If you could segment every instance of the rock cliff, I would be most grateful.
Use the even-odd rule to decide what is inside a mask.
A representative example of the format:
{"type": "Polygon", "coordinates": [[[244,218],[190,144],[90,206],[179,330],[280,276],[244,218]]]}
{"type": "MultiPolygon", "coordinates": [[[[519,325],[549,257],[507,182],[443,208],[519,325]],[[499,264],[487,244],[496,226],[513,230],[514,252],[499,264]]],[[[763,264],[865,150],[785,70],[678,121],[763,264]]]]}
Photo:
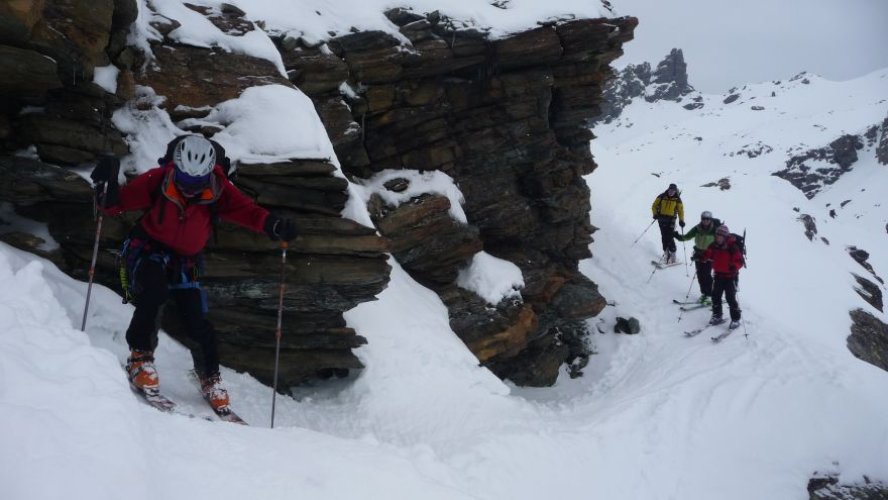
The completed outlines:
{"type": "MultiPolygon", "coordinates": [[[[317,376],[341,375],[362,365],[352,350],[367,341],[346,325],[341,313],[379,294],[389,279],[388,253],[416,279],[437,292],[447,306],[454,331],[485,365],[501,376],[529,386],[552,384],[565,360],[589,353],[577,352],[585,321],[606,305],[595,285],[577,271],[577,261],[590,255],[589,191],[582,178],[596,167],[589,151],[589,120],[600,113],[602,86],[638,22],[635,18],[550,20],[530,30],[495,39],[474,28],[461,28],[441,14],[394,9],[386,13],[404,39],[382,31],[355,32],[320,41],[270,32],[287,77],[273,61],[218,47],[194,46],[175,36],[181,21],[130,0],[98,1],[44,0],[35,2],[6,2],[0,9],[0,84],[4,97],[0,103],[0,191],[20,215],[45,223],[59,248],[48,252],[37,239],[7,232],[3,239],[51,258],[72,275],[84,277],[91,248],[93,222],[89,184],[79,175],[103,152],[123,156],[134,148],[133,131],[119,131],[110,118],[119,108],[156,113],[182,131],[230,137],[227,122],[213,119],[214,108],[253,87],[271,84],[297,88],[311,98],[338,158],[297,157],[267,161],[243,158],[235,184],[267,208],[295,219],[302,238],[291,245],[285,320],[283,384],[295,384],[317,376]],[[368,202],[373,228],[340,216],[349,200],[349,185],[391,170],[445,172],[461,190],[466,222],[449,217],[450,200],[435,193],[421,193],[408,202],[393,206],[377,195],[368,202]],[[519,266],[526,284],[520,295],[493,305],[455,283],[460,270],[481,250],[519,266]],[[156,33],[147,52],[127,43],[127,34],[141,6],[156,33]]],[[[207,251],[210,319],[219,330],[223,363],[269,380],[280,253],[262,237],[222,226],[207,251]]],[[[183,4],[211,22],[225,36],[242,37],[264,27],[231,5],[215,9],[183,4]]],[[[98,279],[114,288],[114,250],[133,218],[107,221],[98,279]]],[[[179,329],[168,313],[163,326],[181,338],[179,329]]],[[[677,63],[663,69],[664,75],[682,71],[677,63]]]]}

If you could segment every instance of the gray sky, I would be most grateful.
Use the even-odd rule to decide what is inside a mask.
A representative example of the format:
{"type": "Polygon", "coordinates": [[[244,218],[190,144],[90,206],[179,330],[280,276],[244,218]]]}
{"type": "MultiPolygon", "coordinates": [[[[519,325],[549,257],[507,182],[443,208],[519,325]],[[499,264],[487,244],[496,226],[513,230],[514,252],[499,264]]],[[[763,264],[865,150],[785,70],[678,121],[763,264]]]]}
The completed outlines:
{"type": "Polygon", "coordinates": [[[734,86],[770,80],[783,80],[805,70],[836,81],[851,79],[888,66],[888,0],[611,0],[619,15],[632,15],[640,18],[634,40],[624,45],[625,55],[613,64],[620,69],[627,64],[648,61],[655,65],[674,47],[683,49],[688,68],[690,83],[698,90],[709,93],[721,93],[734,86]]]}

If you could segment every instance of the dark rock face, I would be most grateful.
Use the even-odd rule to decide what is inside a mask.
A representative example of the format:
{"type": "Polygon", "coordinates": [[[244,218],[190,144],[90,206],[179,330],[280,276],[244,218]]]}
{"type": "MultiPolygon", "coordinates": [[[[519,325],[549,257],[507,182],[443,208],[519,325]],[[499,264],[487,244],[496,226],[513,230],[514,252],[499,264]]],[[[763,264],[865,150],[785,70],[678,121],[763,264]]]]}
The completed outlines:
{"type": "Polygon", "coordinates": [[[151,86],[158,95],[166,96],[169,109],[174,109],[180,105],[191,107],[211,106],[227,100],[236,98],[242,90],[248,87],[274,83],[288,85],[287,81],[277,73],[276,68],[271,62],[221,50],[182,46],[161,45],[154,49],[156,64],[151,65],[146,72],[137,76],[137,84],[151,86]]]}
{"type": "Polygon", "coordinates": [[[110,115],[121,103],[91,83],[95,66],[108,64],[109,58],[105,51],[112,33],[115,4],[112,0],[81,2],[69,0],[42,0],[35,2],[5,2],[0,10],[0,121],[9,123],[9,133],[0,138],[2,150],[15,150],[35,144],[41,157],[51,162],[70,165],[91,161],[101,152],[124,154],[127,150],[119,134],[110,122],[110,115]],[[25,105],[33,106],[24,114],[19,114],[25,105]]]}
{"type": "Polygon", "coordinates": [[[817,235],[817,228],[815,219],[809,214],[802,214],[797,219],[803,223],[805,230],[805,236],[810,240],[808,241],[813,241],[813,237],[817,235]]]}
{"type": "Polygon", "coordinates": [[[392,253],[408,272],[420,282],[433,286],[450,284],[455,281],[460,268],[464,266],[473,255],[482,250],[483,244],[480,239],[478,229],[472,226],[459,224],[449,215],[450,201],[447,197],[437,195],[423,195],[409,203],[393,209],[384,205],[381,199],[376,199],[371,202],[371,217],[382,235],[390,240],[392,253]]]}
{"type": "Polygon", "coordinates": [[[888,485],[879,482],[875,482],[864,476],[861,481],[851,484],[840,483],[838,476],[827,474],[816,474],[809,481],[807,488],[810,500],[888,500],[888,485]]]}
{"type": "Polygon", "coordinates": [[[880,164],[884,165],[888,165],[888,117],[882,123],[880,127],[880,137],[876,151],[877,158],[880,164]]]}
{"type": "Polygon", "coordinates": [[[878,275],[873,267],[868,261],[870,253],[851,245],[847,250],[850,256],[859,264],[871,274],[871,275],[879,284],[873,282],[868,279],[858,275],[856,273],[852,273],[858,284],[854,289],[862,299],[875,308],[882,312],[884,307],[882,290],[880,284],[884,286],[884,280],[878,275]]]}
{"type": "Polygon", "coordinates": [[[888,326],[870,313],[860,308],[849,312],[852,319],[851,334],[847,339],[848,349],[858,358],[882,369],[888,371],[888,326]]]}
{"type": "Polygon", "coordinates": [[[689,93],[694,89],[688,84],[687,65],[683,58],[683,51],[674,47],[664,60],[659,63],[653,75],[654,94],[645,99],[651,102],[662,100],[671,100],[675,101],[680,100],[680,97],[689,93]]]}
{"type": "MultiPolygon", "coordinates": [[[[247,87],[266,84],[297,85],[313,99],[347,176],[368,177],[385,169],[439,170],[451,176],[463,192],[468,224],[457,223],[448,215],[449,199],[428,193],[395,208],[375,200],[370,208],[380,233],[339,217],[348,197],[346,180],[333,176],[335,167],[323,161],[296,158],[274,165],[241,165],[238,187],[262,204],[296,221],[302,239],[291,245],[286,293],[283,384],[294,384],[319,375],[361,367],[351,350],[366,340],[345,325],[341,312],[377,295],[388,282],[387,251],[415,278],[436,291],[449,309],[452,327],[479,359],[499,375],[530,386],[552,384],[565,360],[578,368],[589,352],[583,345],[584,320],[599,313],[606,303],[595,285],[578,273],[577,260],[590,255],[589,192],[582,177],[596,168],[588,148],[590,120],[600,112],[602,85],[637,24],[636,18],[562,20],[494,41],[476,29],[464,29],[437,13],[426,16],[395,8],[387,14],[413,46],[408,50],[385,32],[354,32],[320,44],[286,36],[276,40],[288,73],[286,80],[269,61],[219,50],[186,46],[169,38],[179,22],[154,15],[151,24],[163,38],[152,42],[153,61],[126,44],[126,32],[138,13],[135,0],[43,0],[0,4],[0,53],[8,70],[0,73],[0,168],[10,174],[0,184],[0,193],[23,215],[46,223],[62,248],[50,256],[73,275],[83,278],[91,247],[92,222],[89,184],[63,167],[92,162],[99,153],[126,154],[127,147],[109,116],[135,94],[135,85],[151,86],[166,101],[161,105],[181,126],[210,136],[224,127],[199,123],[204,114],[194,111],[238,96],[247,87]],[[526,283],[520,300],[504,300],[493,308],[474,293],[454,285],[459,271],[481,248],[520,267],[526,283]],[[91,83],[94,67],[111,64],[119,70],[116,96],[91,83]],[[13,159],[7,153],[35,144],[38,160],[13,159]]],[[[206,286],[210,296],[210,319],[219,331],[222,363],[269,380],[279,264],[276,248],[260,237],[223,227],[207,252],[206,286]]],[[[659,99],[683,94],[687,79],[682,54],[674,52],[653,72],[645,70],[646,84],[656,85],[659,99]]],[[[238,36],[259,28],[236,7],[209,8],[188,4],[226,34],[238,36]]],[[[135,219],[107,219],[102,248],[115,249],[135,219]]],[[[112,252],[100,254],[98,280],[113,287],[116,281],[112,252]]],[[[163,325],[178,338],[182,333],[169,311],[163,325]]],[[[18,238],[19,246],[34,245],[33,240],[18,238]]]]}
{"type": "Polygon", "coordinates": [[[854,287],[855,291],[862,299],[875,308],[880,311],[883,311],[883,295],[880,287],[871,281],[854,273],[852,273],[859,286],[854,287]]]}
{"type": "MultiPolygon", "coordinates": [[[[648,102],[667,100],[680,102],[685,96],[695,91],[688,81],[687,66],[681,49],[674,48],[657,66],[655,70],[651,71],[651,65],[647,62],[636,65],[629,65],[606,84],[604,91],[604,101],[601,106],[601,114],[595,118],[595,122],[610,123],[622,113],[622,109],[634,99],[642,97],[648,102]]],[[[689,110],[700,109],[705,105],[701,102],[694,102],[683,106],[689,110]]]]}
{"type": "Polygon", "coordinates": [[[782,170],[774,173],[772,175],[785,179],[804,192],[805,196],[811,200],[823,187],[833,184],[857,162],[858,158],[857,151],[864,148],[864,140],[861,136],[846,134],[833,141],[826,147],[809,150],[799,155],[792,156],[786,163],[786,167],[782,170]],[[805,163],[813,161],[825,162],[835,165],[835,167],[822,167],[814,168],[805,163]]]}
{"type": "Polygon", "coordinates": [[[62,86],[57,74],[58,69],[55,62],[36,51],[0,45],[0,72],[4,77],[0,84],[0,92],[4,95],[14,95],[26,102],[41,102],[46,92],[62,86]]]}
{"type": "MultiPolygon", "coordinates": [[[[608,64],[620,54],[620,45],[631,38],[636,19],[568,21],[531,30],[492,42],[476,31],[454,29],[434,16],[422,17],[400,11],[390,13],[413,44],[413,52],[404,52],[389,34],[368,32],[345,35],[330,41],[330,49],[346,64],[350,86],[364,91],[341,100],[335,80],[310,80],[306,66],[315,65],[345,69],[321,49],[283,39],[279,45],[294,47],[283,55],[290,76],[315,102],[347,173],[365,178],[384,169],[440,170],[454,178],[463,193],[469,225],[463,229],[441,218],[445,209],[441,198],[427,197],[400,208],[370,207],[382,234],[391,239],[396,257],[413,277],[437,290],[449,307],[452,327],[498,375],[532,385],[546,385],[556,377],[558,363],[542,362],[520,375],[530,353],[516,356],[532,337],[536,354],[550,360],[567,352],[553,347],[562,309],[572,318],[596,315],[605,302],[596,291],[585,295],[563,292],[563,308],[553,307],[552,302],[567,283],[581,282],[576,261],[589,255],[592,229],[588,221],[589,193],[582,177],[596,168],[587,148],[591,135],[585,125],[599,112],[602,83],[609,73],[608,64]],[[475,340],[483,315],[464,294],[453,291],[452,282],[458,267],[482,247],[489,253],[517,264],[525,275],[524,307],[505,306],[490,314],[497,326],[480,329],[493,339],[509,337],[507,342],[475,340]]],[[[664,85],[671,71],[683,68],[679,63],[664,66],[658,76],[664,85]]]]}

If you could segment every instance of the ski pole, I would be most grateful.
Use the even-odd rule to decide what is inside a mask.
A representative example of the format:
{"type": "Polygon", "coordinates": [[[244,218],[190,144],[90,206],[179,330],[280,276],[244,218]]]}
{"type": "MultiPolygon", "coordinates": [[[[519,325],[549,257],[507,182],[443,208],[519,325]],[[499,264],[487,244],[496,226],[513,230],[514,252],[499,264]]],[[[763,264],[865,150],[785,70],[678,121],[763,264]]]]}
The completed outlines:
{"type": "MultiPolygon", "coordinates": [[[[689,276],[688,263],[686,247],[686,240],[682,239],[683,247],[683,251],[685,262],[686,272],[686,276],[689,276]]],[[[685,238],[684,237],[684,235],[683,228],[680,229],[682,238],[685,238]]]]}
{"type": "MultiPolygon", "coordinates": [[[[94,198],[93,203],[94,216],[97,214],[97,222],[94,243],[90,265],[88,273],[88,285],[84,309],[81,326],[81,331],[85,331],[89,306],[90,302],[92,285],[93,285],[101,232],[103,222],[105,205],[108,192],[108,184],[112,181],[109,180],[103,183],[102,193],[101,210],[97,210],[97,202],[94,198]]],[[[110,170],[115,182],[119,169],[119,160],[115,157],[106,156],[98,161],[111,160],[110,170]]]]}
{"type": "MultiPolygon", "coordinates": [[[[689,297],[691,289],[693,285],[694,279],[695,279],[697,275],[696,270],[695,273],[690,282],[688,290],[685,297],[685,303],[689,297]]],[[[684,309],[680,309],[680,314],[677,322],[680,322],[683,316],[684,309]]]]}
{"type": "Polygon", "coordinates": [[[281,240],[281,247],[282,252],[281,269],[280,288],[279,301],[277,315],[277,323],[275,335],[276,344],[275,351],[274,377],[271,419],[271,428],[274,428],[276,398],[278,383],[280,348],[282,333],[282,322],[283,304],[285,288],[285,271],[288,243],[286,240],[281,240]]]}
{"type": "Polygon", "coordinates": [[[651,222],[636,240],[630,246],[630,248],[636,244],[641,238],[650,228],[656,221],[656,219],[655,219],[651,221],[651,222]]]}
{"type": "Polygon", "coordinates": [[[695,278],[696,280],[697,273],[695,269],[695,273],[691,279],[688,290],[685,297],[685,302],[689,298],[690,292],[692,288],[695,278]]]}
{"type": "Polygon", "coordinates": [[[650,275],[646,283],[649,283],[651,280],[654,274],[658,269],[659,271],[659,267],[655,266],[654,265],[654,269],[650,275]]]}

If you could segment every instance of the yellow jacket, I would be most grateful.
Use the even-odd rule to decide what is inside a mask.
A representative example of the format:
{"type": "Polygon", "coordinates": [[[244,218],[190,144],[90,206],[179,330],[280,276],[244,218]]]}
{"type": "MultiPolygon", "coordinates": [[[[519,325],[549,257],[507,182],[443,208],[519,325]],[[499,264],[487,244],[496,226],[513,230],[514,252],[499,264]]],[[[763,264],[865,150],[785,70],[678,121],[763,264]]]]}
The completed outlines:
{"type": "Polygon", "coordinates": [[[652,212],[654,216],[661,217],[674,217],[677,215],[680,221],[684,222],[683,204],[679,196],[672,197],[668,196],[665,192],[656,197],[652,205],[652,212]]]}

